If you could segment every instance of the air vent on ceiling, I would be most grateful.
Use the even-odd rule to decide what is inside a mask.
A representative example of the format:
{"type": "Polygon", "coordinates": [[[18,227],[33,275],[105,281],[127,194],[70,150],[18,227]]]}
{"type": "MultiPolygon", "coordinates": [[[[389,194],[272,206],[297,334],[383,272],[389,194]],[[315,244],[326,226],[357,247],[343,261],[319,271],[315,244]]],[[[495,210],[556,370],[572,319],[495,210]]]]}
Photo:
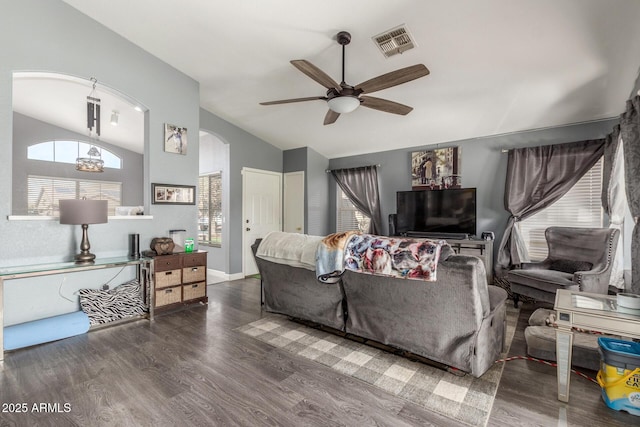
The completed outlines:
{"type": "Polygon", "coordinates": [[[385,57],[389,57],[406,51],[417,46],[407,28],[404,24],[384,32],[375,36],[372,38],[385,57]]]}

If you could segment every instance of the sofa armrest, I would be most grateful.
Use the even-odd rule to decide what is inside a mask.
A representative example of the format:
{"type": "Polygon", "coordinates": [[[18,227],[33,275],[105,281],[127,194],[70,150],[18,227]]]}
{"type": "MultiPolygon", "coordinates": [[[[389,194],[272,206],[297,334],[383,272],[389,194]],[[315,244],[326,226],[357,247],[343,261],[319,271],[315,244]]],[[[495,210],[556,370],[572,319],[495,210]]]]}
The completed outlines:
{"type": "Polygon", "coordinates": [[[489,301],[490,311],[493,312],[497,306],[498,307],[505,302],[508,297],[506,290],[497,286],[489,285],[488,288],[489,301]]]}
{"type": "Polygon", "coordinates": [[[609,268],[604,271],[593,270],[589,271],[582,271],[574,273],[573,277],[573,281],[578,284],[581,291],[600,294],[607,294],[609,287],[609,282],[611,269],[609,268]]]}

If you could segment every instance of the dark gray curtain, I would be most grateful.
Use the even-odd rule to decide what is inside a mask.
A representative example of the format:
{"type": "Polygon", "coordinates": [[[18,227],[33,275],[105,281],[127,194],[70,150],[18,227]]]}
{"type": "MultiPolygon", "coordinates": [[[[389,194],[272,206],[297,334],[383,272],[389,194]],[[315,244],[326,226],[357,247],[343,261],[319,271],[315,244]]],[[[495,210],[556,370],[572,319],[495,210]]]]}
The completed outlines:
{"type": "Polygon", "coordinates": [[[377,166],[366,166],[357,168],[332,170],[331,173],[342,190],[356,207],[359,210],[371,218],[369,229],[370,234],[382,234],[382,220],[379,195],[377,171],[377,166]]]}
{"type": "Polygon", "coordinates": [[[625,112],[621,115],[620,130],[623,144],[625,165],[626,195],[630,210],[635,221],[635,225],[632,236],[631,252],[632,274],[631,292],[640,294],[640,227],[637,220],[640,216],[640,101],[640,97],[637,96],[627,101],[625,112]]]}
{"type": "Polygon", "coordinates": [[[505,192],[505,209],[511,214],[499,248],[496,265],[496,273],[500,278],[513,266],[527,260],[528,256],[515,223],[528,217],[550,205],[563,196],[597,161],[603,155],[605,139],[600,139],[553,145],[509,150],[505,192]]]}

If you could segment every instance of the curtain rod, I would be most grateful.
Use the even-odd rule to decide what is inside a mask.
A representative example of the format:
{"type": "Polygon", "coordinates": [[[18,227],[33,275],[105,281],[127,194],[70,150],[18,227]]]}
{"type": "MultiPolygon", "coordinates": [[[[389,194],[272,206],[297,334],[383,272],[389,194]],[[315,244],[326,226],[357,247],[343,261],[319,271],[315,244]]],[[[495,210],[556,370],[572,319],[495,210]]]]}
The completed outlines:
{"type": "MultiPolygon", "coordinates": [[[[374,167],[379,168],[382,166],[379,164],[375,164],[377,165],[368,165],[371,166],[376,166],[374,167]]],[[[329,169],[327,169],[326,168],[325,173],[329,173],[333,170],[329,169]]],[[[354,167],[352,168],[342,168],[345,169],[357,169],[361,167],[354,167]]],[[[367,167],[365,166],[360,166],[363,167],[367,167]]],[[[333,169],[336,170],[340,170],[338,169],[333,169]]]]}

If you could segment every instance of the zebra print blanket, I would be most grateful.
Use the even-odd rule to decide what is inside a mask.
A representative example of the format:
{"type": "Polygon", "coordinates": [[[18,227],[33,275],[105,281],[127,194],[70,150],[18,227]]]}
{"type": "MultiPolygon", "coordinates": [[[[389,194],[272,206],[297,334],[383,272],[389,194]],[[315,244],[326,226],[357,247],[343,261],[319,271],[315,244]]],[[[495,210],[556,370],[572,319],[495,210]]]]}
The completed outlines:
{"type": "Polygon", "coordinates": [[[80,305],[83,312],[87,314],[91,325],[102,324],[134,316],[143,315],[147,310],[142,297],[142,290],[139,281],[135,279],[109,290],[89,289],[80,289],[79,292],[80,305]]]}

